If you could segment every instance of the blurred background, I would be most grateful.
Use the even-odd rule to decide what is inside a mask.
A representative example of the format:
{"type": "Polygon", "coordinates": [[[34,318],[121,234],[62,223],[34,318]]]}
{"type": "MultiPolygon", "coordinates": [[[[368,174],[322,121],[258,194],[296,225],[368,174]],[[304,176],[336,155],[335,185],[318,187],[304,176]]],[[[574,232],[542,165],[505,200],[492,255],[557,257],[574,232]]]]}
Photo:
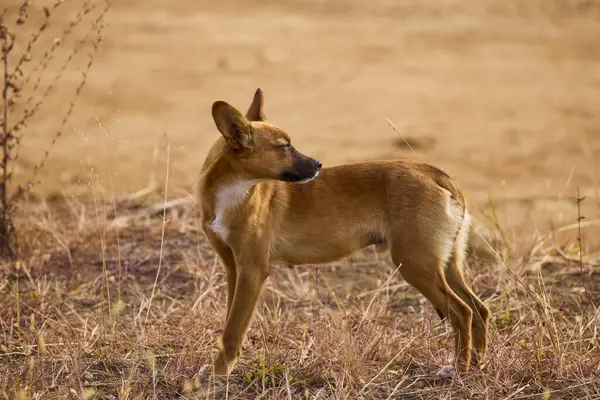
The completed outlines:
{"type": "MultiPolygon", "coordinates": [[[[114,2],[106,17],[103,39],[73,113],[39,175],[38,195],[89,196],[90,182],[95,181],[98,193],[121,195],[141,190],[152,180],[163,186],[169,141],[169,188],[174,197],[183,195],[175,189],[189,190],[210,147],[218,136],[209,112],[213,100],[224,99],[245,112],[257,87],[264,89],[267,117],[290,134],[299,150],[321,160],[325,166],[382,158],[418,158],[442,168],[459,181],[475,209],[484,217],[492,199],[499,221],[517,232],[536,232],[544,225],[560,226],[576,222],[576,189],[586,196],[582,209],[591,225],[600,214],[600,108],[600,2],[577,0],[445,1],[276,0],[181,0],[175,1],[131,0],[114,2]],[[388,118],[402,135],[389,127],[388,118]]],[[[24,182],[50,145],[80,78],[81,68],[68,69],[42,109],[29,124],[14,177],[24,182]]],[[[77,15],[78,3],[72,0],[52,16],[56,36],[77,15]]],[[[77,30],[60,46],[65,55],[90,29],[77,30]]],[[[40,13],[44,2],[31,2],[31,14],[40,13]]],[[[9,0],[9,10],[14,14],[22,2],[9,0]]]]}

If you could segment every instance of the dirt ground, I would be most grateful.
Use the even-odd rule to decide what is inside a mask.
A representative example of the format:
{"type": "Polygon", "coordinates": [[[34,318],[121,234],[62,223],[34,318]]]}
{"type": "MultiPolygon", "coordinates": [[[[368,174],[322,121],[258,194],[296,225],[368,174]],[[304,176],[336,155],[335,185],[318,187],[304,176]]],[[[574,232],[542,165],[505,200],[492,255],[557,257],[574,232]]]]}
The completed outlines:
{"type": "MultiPolygon", "coordinates": [[[[330,165],[376,158],[418,157],[439,166],[459,180],[476,208],[486,208],[490,196],[499,208],[503,224],[535,229],[542,223],[569,224],[576,220],[574,200],[577,185],[588,199],[583,206],[588,221],[599,215],[598,186],[600,146],[600,42],[599,1],[453,1],[433,2],[384,0],[366,3],[354,0],[320,1],[176,1],[117,1],[107,16],[103,44],[65,132],[52,151],[37,191],[46,194],[87,194],[91,175],[104,193],[127,194],[145,187],[153,172],[158,182],[164,182],[166,155],[165,132],[171,140],[169,188],[190,188],[206,153],[217,136],[209,111],[213,100],[222,98],[245,110],[256,87],[265,89],[267,117],[290,133],[299,149],[330,165]],[[417,155],[413,154],[389,126],[387,117],[413,145],[417,155]]],[[[17,170],[17,180],[24,181],[49,144],[80,73],[69,69],[48,103],[30,124],[17,170]]],[[[57,13],[56,26],[74,17],[72,13],[57,13]]],[[[63,45],[66,54],[70,43],[86,32],[81,30],[63,45]]]]}

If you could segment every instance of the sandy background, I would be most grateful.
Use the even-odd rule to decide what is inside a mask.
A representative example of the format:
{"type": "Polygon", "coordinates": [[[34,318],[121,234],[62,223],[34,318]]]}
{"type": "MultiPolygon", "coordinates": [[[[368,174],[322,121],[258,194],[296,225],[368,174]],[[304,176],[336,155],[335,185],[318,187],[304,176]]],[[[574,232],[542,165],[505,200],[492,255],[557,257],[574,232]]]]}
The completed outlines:
{"type": "MultiPolygon", "coordinates": [[[[460,182],[475,208],[483,210],[490,195],[498,204],[500,221],[511,227],[526,227],[532,232],[549,222],[559,225],[575,222],[576,208],[573,202],[577,185],[587,197],[583,210],[589,221],[600,215],[597,194],[600,178],[600,2],[567,0],[527,1],[416,1],[302,0],[285,1],[128,0],[115,2],[106,19],[105,38],[70,122],[50,155],[36,191],[42,194],[88,195],[92,180],[99,193],[127,194],[146,187],[153,172],[158,182],[164,182],[167,133],[170,140],[169,191],[177,197],[176,187],[189,190],[206,153],[218,135],[209,112],[213,100],[224,99],[245,111],[257,86],[265,91],[267,117],[289,133],[300,150],[323,161],[325,166],[369,159],[415,157],[385,121],[388,117],[407,138],[421,159],[443,168],[460,182]]],[[[25,181],[51,141],[80,74],[76,68],[69,69],[40,113],[30,122],[15,174],[17,181],[25,181]]],[[[71,0],[53,20],[56,27],[73,18],[78,3],[71,0]]],[[[66,55],[86,30],[82,28],[62,44],[59,54],[66,55]]]]}

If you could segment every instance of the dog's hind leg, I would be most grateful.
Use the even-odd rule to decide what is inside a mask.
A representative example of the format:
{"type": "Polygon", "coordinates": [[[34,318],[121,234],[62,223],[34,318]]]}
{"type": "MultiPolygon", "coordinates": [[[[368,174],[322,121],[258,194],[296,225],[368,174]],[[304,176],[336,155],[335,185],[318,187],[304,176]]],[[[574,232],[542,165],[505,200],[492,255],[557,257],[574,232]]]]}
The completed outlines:
{"type": "Polygon", "coordinates": [[[465,213],[464,219],[461,225],[451,256],[446,265],[445,276],[451,289],[473,310],[472,330],[474,351],[472,355],[472,365],[478,366],[485,355],[487,344],[487,328],[490,312],[487,306],[479,299],[466,282],[463,273],[463,268],[464,256],[470,221],[469,213],[465,213]]]}
{"type": "Polygon", "coordinates": [[[436,309],[441,311],[450,320],[455,336],[455,358],[460,369],[467,370],[470,364],[471,352],[471,332],[472,310],[449,286],[444,275],[443,264],[433,254],[427,257],[411,258],[404,257],[398,254],[399,251],[392,247],[392,258],[395,264],[401,265],[400,271],[405,280],[423,294],[432,304],[436,309]]]}
{"type": "Polygon", "coordinates": [[[445,275],[448,283],[452,289],[471,309],[473,313],[472,325],[473,345],[474,350],[472,358],[472,365],[477,366],[483,360],[487,346],[487,325],[490,312],[486,305],[478,298],[468,286],[465,281],[462,272],[461,264],[453,256],[448,264],[445,275]]]}
{"type": "Polygon", "coordinates": [[[456,219],[462,213],[447,193],[437,198],[430,195],[413,201],[419,201],[422,209],[427,212],[395,215],[394,209],[390,210],[388,241],[392,259],[395,265],[400,265],[400,273],[408,283],[420,291],[432,304],[438,313],[444,315],[449,321],[453,329],[455,341],[455,361],[459,370],[468,370],[471,362],[472,309],[450,286],[445,275],[446,264],[451,255],[461,219],[456,219]]]}

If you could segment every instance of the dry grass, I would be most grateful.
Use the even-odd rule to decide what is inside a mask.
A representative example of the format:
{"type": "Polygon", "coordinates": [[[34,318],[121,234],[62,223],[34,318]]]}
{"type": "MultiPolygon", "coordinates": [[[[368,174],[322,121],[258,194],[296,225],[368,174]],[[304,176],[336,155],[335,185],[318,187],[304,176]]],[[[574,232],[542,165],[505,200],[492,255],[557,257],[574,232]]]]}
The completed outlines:
{"type": "MultiPolygon", "coordinates": [[[[17,221],[19,230],[27,235],[21,246],[24,255],[18,263],[5,263],[0,269],[1,335],[0,362],[0,394],[8,398],[116,398],[124,399],[169,398],[490,398],[600,398],[599,312],[593,303],[599,301],[600,273],[588,253],[583,266],[579,265],[576,245],[555,247],[551,235],[543,242],[534,242],[528,254],[512,254],[512,265],[544,307],[538,307],[530,295],[506,272],[505,267],[476,246],[470,257],[469,273],[477,290],[493,310],[489,354],[482,370],[446,380],[435,378],[434,371],[451,358],[452,346],[449,330],[417,292],[399,279],[386,255],[367,249],[364,253],[336,264],[307,268],[287,266],[277,267],[269,280],[238,365],[227,382],[193,378],[199,367],[211,360],[223,322],[225,283],[222,269],[200,230],[194,205],[187,200],[170,204],[163,222],[162,194],[149,194],[145,200],[117,200],[82,203],[64,199],[22,208],[17,221]],[[160,262],[162,269],[154,286],[160,262]],[[160,255],[163,226],[162,261],[160,255]]],[[[489,238],[500,251],[505,245],[492,234],[489,238]]]]}

